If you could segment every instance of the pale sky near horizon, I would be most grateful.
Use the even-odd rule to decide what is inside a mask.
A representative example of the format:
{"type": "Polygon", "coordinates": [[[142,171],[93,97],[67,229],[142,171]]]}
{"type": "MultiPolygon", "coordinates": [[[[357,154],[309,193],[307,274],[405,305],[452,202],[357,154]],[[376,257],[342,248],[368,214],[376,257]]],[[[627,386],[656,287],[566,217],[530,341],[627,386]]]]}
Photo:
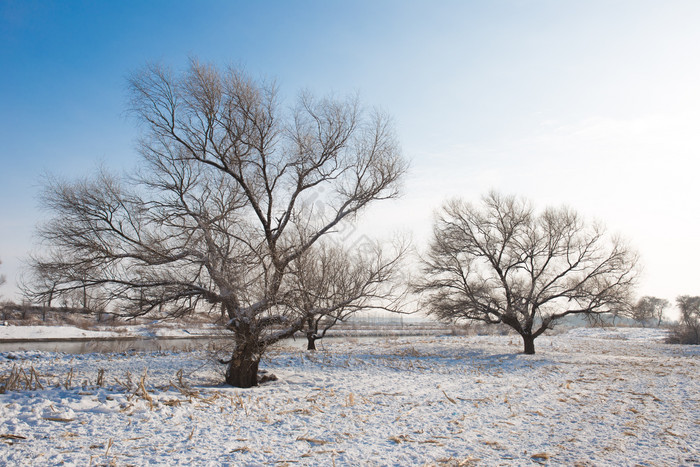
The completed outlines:
{"type": "Polygon", "coordinates": [[[44,173],[68,178],[90,174],[100,164],[117,171],[132,168],[138,160],[133,145],[139,129],[126,115],[126,76],[151,60],[182,69],[190,56],[219,65],[240,64],[252,75],[276,79],[290,101],[302,87],[320,95],[359,93],[364,104],[383,108],[394,117],[403,152],[413,162],[401,200],[371,209],[365,220],[381,236],[397,229],[411,231],[420,250],[431,229],[432,212],[446,199],[457,195],[473,201],[490,189],[527,197],[537,206],[566,204],[628,238],[640,253],[644,269],[638,292],[674,300],[678,294],[700,295],[698,232],[700,225],[698,172],[700,145],[700,1],[542,1],[532,0],[488,1],[209,1],[31,2],[0,0],[0,271],[9,281],[0,288],[0,298],[17,298],[15,284],[21,263],[32,248],[35,225],[47,215],[37,203],[44,173]]]}

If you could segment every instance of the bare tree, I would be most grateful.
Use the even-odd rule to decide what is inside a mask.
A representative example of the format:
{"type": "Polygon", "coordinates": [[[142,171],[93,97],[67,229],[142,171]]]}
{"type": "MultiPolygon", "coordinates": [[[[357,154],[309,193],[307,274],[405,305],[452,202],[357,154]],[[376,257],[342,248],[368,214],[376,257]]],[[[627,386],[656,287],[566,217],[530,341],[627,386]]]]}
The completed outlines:
{"type": "Polygon", "coordinates": [[[316,350],[316,341],[325,337],[328,330],[338,323],[343,322],[359,310],[377,309],[401,313],[399,304],[403,303],[404,294],[396,285],[402,259],[407,251],[407,245],[403,243],[395,245],[394,251],[389,255],[377,244],[366,244],[354,252],[347,251],[342,245],[323,243],[296,258],[292,266],[297,289],[294,304],[300,314],[305,317],[304,322],[308,350],[316,350]]]}
{"type": "Polygon", "coordinates": [[[29,277],[21,276],[20,283],[20,289],[25,296],[29,298],[35,298],[35,301],[40,300],[40,304],[45,308],[51,308],[54,304],[54,296],[57,288],[61,281],[61,271],[52,269],[54,264],[45,263],[38,258],[30,258],[31,269],[29,271],[29,277]],[[37,293],[36,297],[32,296],[37,293]]]}
{"type": "Polygon", "coordinates": [[[618,238],[608,238],[599,225],[586,225],[576,213],[567,208],[547,209],[537,214],[527,201],[490,192],[478,206],[456,200],[446,203],[438,214],[429,251],[424,263],[425,280],[416,289],[427,293],[430,313],[443,320],[476,320],[488,323],[505,323],[522,336],[525,354],[535,354],[534,340],[561,318],[573,314],[607,313],[627,305],[634,282],[636,257],[618,238]]]}
{"type": "Polygon", "coordinates": [[[609,315],[600,314],[585,314],[584,316],[587,326],[592,327],[597,327],[602,328],[608,326],[615,326],[615,320],[621,315],[617,312],[614,312],[609,315]],[[608,315],[610,319],[608,322],[608,315]]]}
{"type": "Polygon", "coordinates": [[[658,328],[661,324],[665,310],[669,305],[669,301],[664,299],[650,296],[644,296],[631,308],[631,317],[644,326],[649,321],[655,321],[658,328]]]}
{"type": "Polygon", "coordinates": [[[700,344],[700,296],[690,296],[684,295],[676,298],[676,304],[681,313],[679,327],[675,333],[679,342],[689,344],[700,344]]]}
{"type": "Polygon", "coordinates": [[[408,166],[399,151],[391,122],[382,113],[364,113],[356,100],[316,99],[305,93],[288,112],[280,108],[275,85],[252,79],[235,68],[222,70],[193,61],[188,71],[179,75],[159,66],[151,66],[130,78],[131,108],[145,128],[139,147],[144,162],[137,175],[124,180],[102,172],[94,179],[68,183],[54,180],[46,190],[45,203],[56,215],[40,232],[50,254],[34,261],[35,267],[59,268],[62,272],[53,296],[84,287],[106,289],[113,301],[120,304],[122,312],[134,316],[158,312],[175,318],[205,308],[224,318],[225,327],[231,331],[234,349],[227,363],[226,383],[240,387],[256,386],[259,361],[267,346],[300,330],[307,318],[294,308],[297,288],[292,264],[324,238],[333,234],[340,223],[354,219],[369,203],[398,196],[398,182],[408,166]],[[307,201],[322,193],[323,209],[305,208],[307,201]]]}
{"type": "Polygon", "coordinates": [[[20,278],[19,287],[25,297],[42,306],[42,320],[46,321],[46,312],[55,306],[56,299],[59,298],[63,307],[77,313],[86,314],[94,314],[99,323],[111,297],[104,288],[89,285],[91,280],[89,275],[80,276],[81,269],[76,267],[68,271],[63,266],[69,262],[57,250],[52,256],[50,261],[45,261],[39,257],[30,257],[28,275],[24,275],[20,278]],[[66,282],[70,282],[72,286],[65,288],[66,282]]]}

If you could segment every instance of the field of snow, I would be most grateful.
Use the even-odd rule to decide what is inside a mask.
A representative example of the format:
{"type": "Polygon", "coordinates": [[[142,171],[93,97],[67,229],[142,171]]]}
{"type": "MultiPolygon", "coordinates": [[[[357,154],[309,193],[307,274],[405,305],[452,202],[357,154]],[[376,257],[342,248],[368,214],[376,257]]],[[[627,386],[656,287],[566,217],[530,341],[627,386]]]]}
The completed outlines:
{"type": "Polygon", "coordinates": [[[0,354],[0,388],[8,382],[37,389],[0,393],[0,464],[15,465],[337,465],[669,465],[700,465],[700,347],[665,345],[658,330],[575,330],[559,335],[536,340],[537,356],[520,355],[521,339],[509,336],[455,337],[330,341],[316,354],[282,345],[268,353],[261,367],[280,379],[246,390],[221,386],[221,370],[207,351],[68,355],[55,353],[21,352],[0,354]]]}

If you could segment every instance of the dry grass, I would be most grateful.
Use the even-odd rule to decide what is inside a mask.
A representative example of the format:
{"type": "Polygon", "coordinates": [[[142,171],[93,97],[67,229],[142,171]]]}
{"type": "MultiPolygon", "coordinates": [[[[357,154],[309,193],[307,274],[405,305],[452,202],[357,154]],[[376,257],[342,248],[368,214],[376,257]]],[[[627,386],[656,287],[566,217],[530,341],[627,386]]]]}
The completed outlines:
{"type": "Polygon", "coordinates": [[[153,410],[154,404],[153,399],[147,390],[145,386],[145,382],[147,375],[147,369],[146,369],[140,380],[136,391],[134,394],[148,401],[151,410],[153,410]]]}
{"type": "Polygon", "coordinates": [[[435,466],[446,467],[473,467],[477,465],[482,459],[470,456],[469,457],[462,459],[451,457],[447,458],[443,458],[436,460],[434,464],[427,464],[423,467],[431,467],[435,466]]]}
{"type": "Polygon", "coordinates": [[[395,436],[393,436],[389,437],[389,440],[395,442],[393,443],[400,444],[406,442],[410,442],[412,441],[409,435],[403,434],[395,436]]]}
{"type": "Polygon", "coordinates": [[[353,393],[349,393],[346,399],[344,407],[351,407],[355,405],[355,398],[353,393]]]}
{"type": "Polygon", "coordinates": [[[56,422],[67,423],[75,421],[75,418],[56,417],[52,416],[46,416],[42,418],[44,419],[44,420],[56,422]]]}
{"type": "Polygon", "coordinates": [[[296,441],[304,441],[309,443],[313,445],[324,445],[329,443],[330,441],[314,438],[309,437],[305,435],[304,436],[300,436],[296,438],[296,441]]]}
{"type": "Polygon", "coordinates": [[[101,367],[98,371],[96,382],[97,387],[101,387],[100,388],[104,387],[104,382],[105,370],[101,367]]]}
{"type": "Polygon", "coordinates": [[[443,393],[447,399],[447,400],[453,404],[457,404],[456,400],[447,395],[447,394],[443,389],[442,391],[443,393]]]}
{"type": "Polygon", "coordinates": [[[9,391],[30,391],[44,389],[44,387],[39,378],[39,376],[33,366],[27,371],[14,365],[11,370],[7,375],[0,375],[0,395],[9,391]]]}

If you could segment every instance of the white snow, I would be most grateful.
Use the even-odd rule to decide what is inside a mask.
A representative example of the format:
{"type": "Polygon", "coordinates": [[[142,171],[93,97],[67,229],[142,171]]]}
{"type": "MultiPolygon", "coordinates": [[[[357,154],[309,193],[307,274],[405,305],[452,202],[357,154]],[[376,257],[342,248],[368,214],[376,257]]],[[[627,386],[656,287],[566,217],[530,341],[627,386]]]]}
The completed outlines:
{"type": "Polygon", "coordinates": [[[518,337],[500,336],[328,340],[316,354],[280,345],[267,355],[260,368],[275,374],[280,380],[245,390],[222,386],[221,368],[207,351],[68,355],[58,353],[20,352],[0,354],[0,382],[15,368],[27,375],[38,374],[44,389],[0,393],[0,464],[19,465],[175,465],[535,465],[700,465],[700,347],[663,344],[657,330],[619,330],[598,332],[580,330],[536,339],[537,356],[520,355],[521,343],[518,337]],[[103,370],[104,388],[96,385],[99,370],[103,370]],[[138,385],[143,380],[146,394],[138,385]]]}

